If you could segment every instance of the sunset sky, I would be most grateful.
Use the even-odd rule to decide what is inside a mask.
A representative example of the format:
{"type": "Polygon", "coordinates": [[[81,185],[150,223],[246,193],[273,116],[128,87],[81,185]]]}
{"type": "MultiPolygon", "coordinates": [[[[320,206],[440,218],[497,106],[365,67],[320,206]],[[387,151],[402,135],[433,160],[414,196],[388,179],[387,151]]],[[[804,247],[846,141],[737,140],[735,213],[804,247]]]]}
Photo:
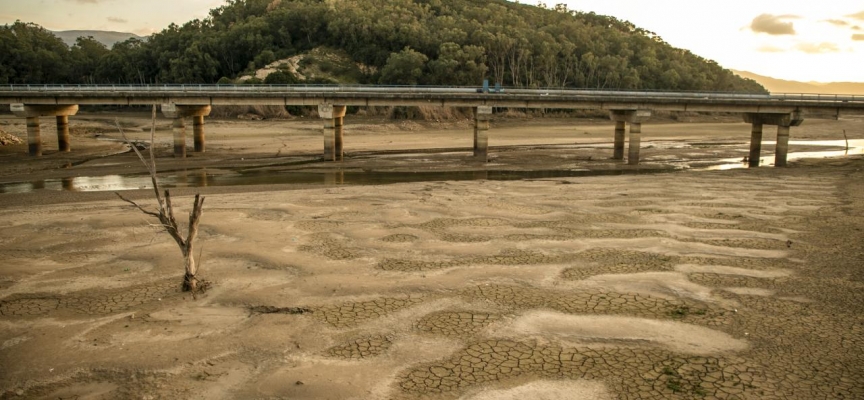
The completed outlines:
{"type": "MultiPolygon", "coordinates": [[[[824,82],[837,81],[864,82],[864,2],[848,1],[748,0],[699,1],[693,0],[554,0],[545,2],[551,7],[560,2],[568,4],[569,8],[615,16],[657,33],[673,46],[689,49],[696,54],[716,61],[724,67],[748,71],[781,79],[824,82]]],[[[18,19],[39,24],[51,30],[113,30],[146,35],[162,29],[172,22],[180,24],[192,19],[206,17],[208,10],[224,3],[219,0],[0,0],[0,23],[11,23],[18,19]]],[[[537,3],[523,0],[527,5],[537,3]]]]}

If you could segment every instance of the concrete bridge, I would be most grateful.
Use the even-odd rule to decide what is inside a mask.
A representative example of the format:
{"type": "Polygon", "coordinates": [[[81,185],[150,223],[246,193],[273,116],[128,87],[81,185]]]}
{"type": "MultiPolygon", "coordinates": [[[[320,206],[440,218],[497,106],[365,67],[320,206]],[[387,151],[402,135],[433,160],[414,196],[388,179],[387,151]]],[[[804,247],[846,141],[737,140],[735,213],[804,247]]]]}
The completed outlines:
{"type": "Polygon", "coordinates": [[[864,115],[864,95],[759,94],[676,92],[617,91],[567,89],[506,89],[500,93],[483,92],[475,88],[453,87],[401,87],[336,85],[332,86],[234,85],[169,85],[147,86],[124,85],[0,85],[0,104],[9,104],[13,114],[27,119],[29,155],[40,156],[42,152],[39,118],[52,116],[57,118],[59,151],[70,151],[69,132],[69,117],[77,113],[79,105],[144,105],[161,104],[163,116],[173,119],[175,157],[186,157],[186,118],[193,118],[194,152],[205,152],[204,117],[209,115],[213,105],[252,105],[317,106],[319,115],[323,119],[324,159],[330,161],[341,160],[343,151],[343,126],[347,106],[414,106],[469,107],[474,110],[474,156],[486,161],[488,151],[490,120],[493,108],[530,108],[606,110],[615,123],[613,158],[623,160],[627,124],[630,128],[627,164],[638,165],[642,123],[654,111],[730,112],[742,114],[744,121],[752,124],[750,166],[758,166],[764,125],[777,126],[775,166],[786,166],[790,128],[798,126],[807,118],[838,119],[843,117],[864,115]]]}

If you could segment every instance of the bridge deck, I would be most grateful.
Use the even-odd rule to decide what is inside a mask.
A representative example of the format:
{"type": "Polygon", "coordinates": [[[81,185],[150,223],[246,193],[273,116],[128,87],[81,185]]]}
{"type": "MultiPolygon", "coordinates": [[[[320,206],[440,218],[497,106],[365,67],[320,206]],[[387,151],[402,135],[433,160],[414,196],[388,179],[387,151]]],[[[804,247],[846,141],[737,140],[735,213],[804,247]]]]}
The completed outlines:
{"type": "Polygon", "coordinates": [[[614,91],[567,89],[506,89],[500,93],[479,93],[477,88],[453,87],[408,87],[336,85],[332,86],[282,85],[8,85],[0,87],[0,104],[66,105],[80,104],[131,105],[162,104],[195,105],[305,105],[334,104],[350,106],[423,106],[466,107],[489,106],[498,107],[623,110],[697,111],[757,113],[786,113],[797,112],[806,117],[864,115],[864,96],[811,94],[762,94],[686,92],[614,91]]]}

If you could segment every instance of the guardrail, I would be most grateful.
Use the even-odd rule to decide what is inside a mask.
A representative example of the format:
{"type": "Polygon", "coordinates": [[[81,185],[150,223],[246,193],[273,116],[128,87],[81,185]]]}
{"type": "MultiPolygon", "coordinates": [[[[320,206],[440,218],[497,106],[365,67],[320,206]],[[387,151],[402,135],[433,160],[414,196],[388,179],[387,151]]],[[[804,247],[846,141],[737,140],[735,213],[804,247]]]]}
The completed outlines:
{"type": "Polygon", "coordinates": [[[490,96],[525,95],[529,96],[588,97],[614,96],[618,97],[713,100],[759,100],[864,103],[864,95],[829,94],[785,93],[759,94],[753,93],[718,92],[662,91],[645,90],[641,91],[606,89],[550,88],[529,89],[519,88],[504,88],[499,92],[482,93],[479,87],[438,86],[397,86],[375,85],[262,85],[178,84],[152,85],[67,85],[63,84],[35,85],[13,85],[0,85],[0,93],[39,93],[43,92],[60,93],[95,93],[99,92],[148,93],[174,93],[179,92],[210,93],[362,93],[397,94],[422,94],[455,95],[482,94],[490,96]]]}

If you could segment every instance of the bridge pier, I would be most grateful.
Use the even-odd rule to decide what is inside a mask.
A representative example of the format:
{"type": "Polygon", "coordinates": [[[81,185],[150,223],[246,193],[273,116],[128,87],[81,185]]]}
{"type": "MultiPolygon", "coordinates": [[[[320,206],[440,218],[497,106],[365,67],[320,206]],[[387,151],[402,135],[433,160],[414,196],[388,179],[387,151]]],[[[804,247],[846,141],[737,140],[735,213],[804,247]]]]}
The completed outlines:
{"type": "Polygon", "coordinates": [[[614,149],[613,154],[613,159],[620,160],[624,160],[624,154],[626,131],[626,121],[615,121],[614,149]]]}
{"type": "Polygon", "coordinates": [[[194,115],[193,118],[193,123],[194,151],[203,153],[205,150],[205,144],[204,121],[204,115],[194,115]]]}
{"type": "Polygon", "coordinates": [[[474,157],[484,162],[488,161],[488,132],[490,128],[490,122],[492,114],[492,106],[479,106],[474,109],[474,157]]]}
{"type": "Polygon", "coordinates": [[[346,106],[340,106],[328,104],[319,104],[318,109],[319,117],[324,119],[323,133],[324,143],[324,154],[323,156],[325,161],[339,161],[343,160],[343,151],[344,145],[343,141],[344,127],[344,119],[346,112],[346,106]]]}
{"type": "Polygon", "coordinates": [[[789,137],[792,126],[799,126],[803,123],[803,119],[799,113],[795,112],[791,113],[744,113],[744,122],[752,124],[749,163],[749,167],[758,167],[760,163],[761,154],[761,145],[763,125],[774,125],[778,126],[775,153],[775,167],[785,167],[787,163],[789,137]]]}
{"type": "Polygon", "coordinates": [[[41,129],[39,117],[44,116],[55,116],[57,123],[58,148],[60,152],[70,152],[69,124],[68,116],[77,114],[79,108],[78,105],[28,105],[19,103],[10,105],[10,109],[14,115],[26,118],[27,123],[28,141],[28,153],[32,156],[41,156],[43,148],[41,137],[41,129]]]}
{"type": "Polygon", "coordinates": [[[632,122],[630,125],[630,138],[628,150],[628,165],[639,165],[639,159],[641,143],[641,122],[632,122]]]}
{"type": "Polygon", "coordinates": [[[172,126],[173,138],[173,153],[175,158],[186,158],[186,130],[184,118],[180,117],[181,118],[174,118],[172,126]]]}
{"type": "Polygon", "coordinates": [[[651,116],[651,110],[610,110],[610,119],[616,122],[615,129],[613,159],[623,160],[624,151],[625,129],[625,123],[630,123],[630,136],[628,152],[628,165],[638,165],[639,161],[641,144],[641,126],[643,121],[651,116]]]}
{"type": "Polygon", "coordinates": [[[750,150],[749,155],[749,162],[748,166],[752,168],[759,166],[761,157],[761,145],[763,133],[763,125],[761,122],[757,123],[752,123],[751,136],[750,150]]]}
{"type": "Polygon", "coordinates": [[[173,119],[172,127],[174,140],[174,157],[181,158],[186,158],[186,134],[185,117],[193,117],[194,147],[194,152],[205,152],[205,144],[204,117],[210,115],[212,109],[211,106],[166,104],[162,104],[161,109],[164,116],[173,119]]]}

